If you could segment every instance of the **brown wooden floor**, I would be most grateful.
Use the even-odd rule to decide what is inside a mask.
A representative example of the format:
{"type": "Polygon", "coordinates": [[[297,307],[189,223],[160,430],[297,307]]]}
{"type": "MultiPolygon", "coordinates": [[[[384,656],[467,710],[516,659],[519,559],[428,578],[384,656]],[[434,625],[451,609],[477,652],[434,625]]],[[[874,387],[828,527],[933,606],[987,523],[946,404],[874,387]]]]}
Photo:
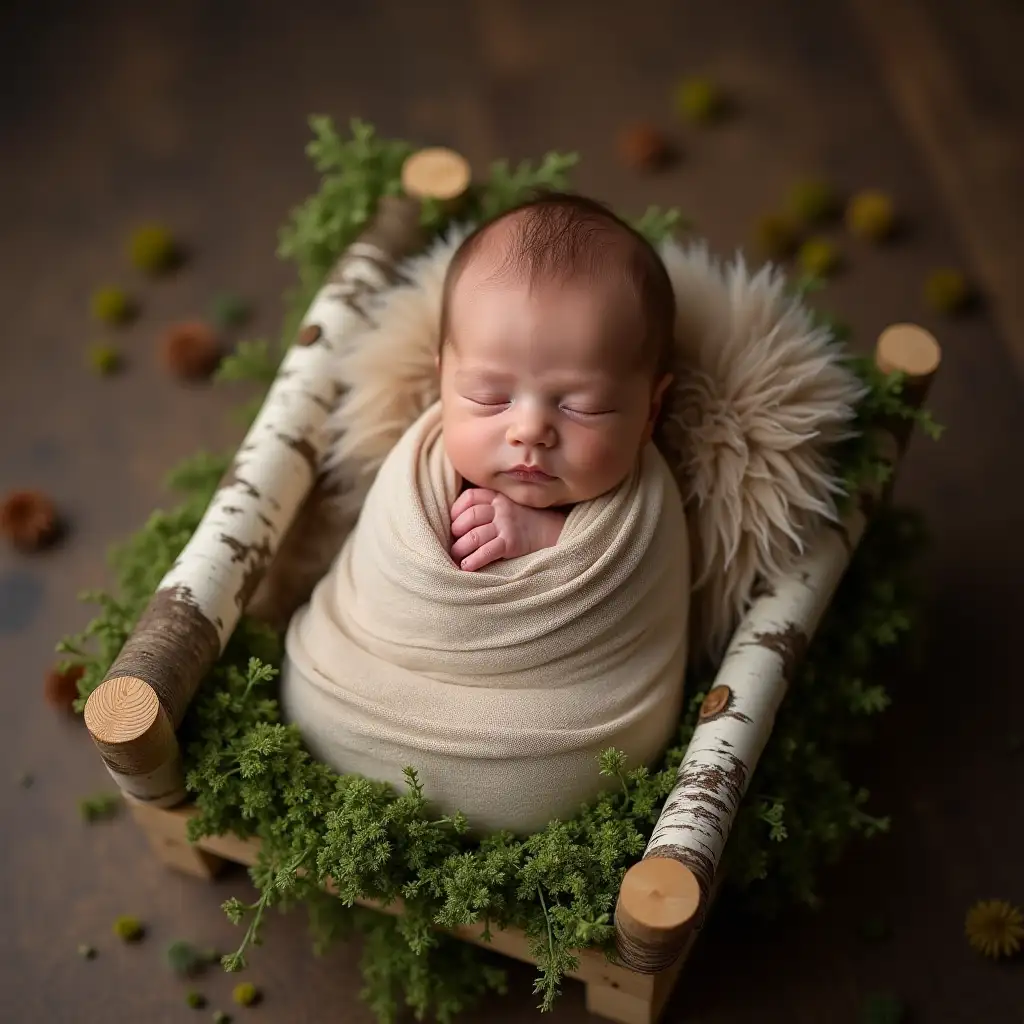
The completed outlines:
{"type": "MultiPolygon", "coordinates": [[[[763,930],[714,928],[702,941],[667,1018],[709,1024],[855,1022],[866,990],[895,989],[915,1007],[920,1022],[1008,1024],[1024,1017],[1024,965],[994,966],[973,956],[962,938],[963,912],[973,900],[994,895],[1024,904],[1024,753],[1010,744],[1024,729],[1018,649],[1024,567],[1020,301],[1022,122],[1021,7],[1009,0],[985,0],[970,11],[950,0],[805,5],[801,0],[607,3],[474,0],[426,5],[364,2],[270,5],[184,1],[171,5],[36,3],[6,17],[0,36],[0,279],[8,313],[0,349],[0,489],[38,485],[56,496],[74,526],[64,547],[35,559],[0,552],[0,644],[4,713],[0,721],[0,913],[0,1022],[169,1022],[189,1019],[179,985],[161,964],[163,946],[177,936],[230,947],[237,937],[218,907],[226,896],[250,892],[244,873],[231,874],[212,888],[162,872],[126,820],[88,828],[77,820],[76,800],[108,782],[80,725],[57,719],[40,701],[40,681],[57,638],[86,621],[77,592],[109,582],[103,553],[165,499],[158,485],[167,468],[202,445],[218,449],[240,438],[219,392],[171,385],[154,365],[153,340],[163,322],[203,311],[212,293],[227,288],[258,297],[259,317],[249,336],[275,331],[290,271],[273,257],[277,227],[316,182],[303,152],[310,112],[369,118],[386,134],[457,146],[479,169],[494,158],[536,156],[553,147],[582,152],[577,185],[636,213],[649,203],[680,204],[717,249],[729,253],[798,173],[820,169],[850,188],[873,185],[890,190],[911,218],[912,232],[884,253],[848,245],[849,271],[828,288],[827,301],[851,320],[864,347],[891,320],[917,319],[937,331],[947,357],[932,403],[949,430],[941,444],[915,443],[898,494],[927,510],[937,546],[926,567],[931,600],[926,665],[918,677],[903,679],[873,755],[877,809],[894,813],[894,834],[853,852],[831,879],[825,910],[763,930]],[[144,288],[145,314],[123,337],[132,363],[122,379],[98,380],[83,367],[83,348],[97,336],[87,317],[88,294],[99,282],[125,280],[122,242],[133,224],[150,216],[168,222],[196,248],[195,264],[173,280],[144,288]],[[678,127],[669,104],[673,81],[692,71],[729,83],[743,106],[734,122],[708,134],[678,127]],[[679,169],[648,181],[617,164],[614,131],[635,117],[652,118],[677,134],[685,155],[679,169]],[[935,265],[965,266],[992,291],[989,314],[947,323],[921,309],[922,277],[935,265]],[[896,932],[885,946],[863,947],[853,933],[866,906],[893,917],[896,932]],[[150,922],[151,940],[134,949],[110,940],[110,921],[127,911],[150,922]],[[79,941],[101,949],[95,963],[75,956],[79,941]],[[27,770],[37,779],[29,790],[16,781],[27,770]]],[[[311,958],[301,917],[275,919],[252,972],[269,997],[252,1019],[279,1022],[370,1021],[358,998],[357,950],[343,947],[321,962],[311,958]]],[[[514,993],[485,1012],[492,1023],[535,1015],[529,968],[513,969],[514,993]]],[[[556,1018],[585,1019],[580,987],[568,984],[556,1018]]],[[[205,988],[225,1006],[232,978],[219,976],[205,988]]]]}

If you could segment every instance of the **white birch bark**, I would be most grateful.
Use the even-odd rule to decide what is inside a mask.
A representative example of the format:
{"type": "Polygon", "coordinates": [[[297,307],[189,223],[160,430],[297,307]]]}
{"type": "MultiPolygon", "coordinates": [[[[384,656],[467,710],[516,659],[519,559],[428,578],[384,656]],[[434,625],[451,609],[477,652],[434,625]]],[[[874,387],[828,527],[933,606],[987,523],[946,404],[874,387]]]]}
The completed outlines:
{"type": "MultiPolygon", "coordinates": [[[[180,723],[200,681],[216,661],[315,480],[324,439],[321,428],[342,391],[331,372],[338,352],[371,324],[370,299],[398,280],[397,263],[422,247],[419,201],[392,198],[381,201],[377,216],[360,238],[346,250],[316,295],[302,321],[297,341],[289,348],[261,408],[193,536],[159,586],[101,686],[126,677],[141,681],[155,692],[175,729],[180,723]]],[[[122,788],[136,796],[140,777],[153,773],[157,765],[136,765],[133,779],[121,778],[125,751],[114,757],[108,745],[97,743],[105,763],[122,788]]],[[[152,801],[166,801],[168,792],[151,793],[152,801]]]]}

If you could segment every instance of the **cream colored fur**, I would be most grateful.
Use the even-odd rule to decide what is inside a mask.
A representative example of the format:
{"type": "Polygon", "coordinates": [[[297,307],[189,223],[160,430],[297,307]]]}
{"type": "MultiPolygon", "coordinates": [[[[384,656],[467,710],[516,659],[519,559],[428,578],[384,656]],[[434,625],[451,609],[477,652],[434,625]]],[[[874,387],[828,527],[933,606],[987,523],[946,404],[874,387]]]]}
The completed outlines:
{"type": "MultiPolygon", "coordinates": [[[[727,263],[713,259],[703,244],[684,246],[671,240],[660,248],[675,289],[678,306],[675,382],[669,393],[656,441],[677,476],[690,524],[693,578],[691,655],[719,655],[760,579],[770,580],[791,567],[822,518],[835,518],[839,484],[830,461],[832,445],[850,435],[856,404],[863,394],[859,379],[843,364],[843,351],[823,328],[814,328],[808,309],[786,293],[784,274],[770,265],[753,273],[739,256],[727,263]]],[[[439,397],[436,364],[442,284],[448,262],[468,229],[459,227],[406,265],[407,283],[383,296],[376,312],[377,325],[341,356],[337,373],[349,391],[327,424],[331,439],[323,469],[328,484],[336,486],[338,522],[350,523],[385,456],[408,428],[439,397]]]]}

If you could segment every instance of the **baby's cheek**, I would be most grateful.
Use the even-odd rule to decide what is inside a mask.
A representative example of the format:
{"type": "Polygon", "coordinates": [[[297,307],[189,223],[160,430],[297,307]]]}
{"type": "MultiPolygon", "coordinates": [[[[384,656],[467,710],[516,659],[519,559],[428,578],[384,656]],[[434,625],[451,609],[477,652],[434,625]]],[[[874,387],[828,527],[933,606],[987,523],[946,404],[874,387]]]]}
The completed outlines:
{"type": "Polygon", "coordinates": [[[446,453],[454,468],[464,477],[481,486],[484,482],[481,478],[487,470],[486,457],[489,442],[479,424],[471,420],[454,419],[444,424],[444,440],[446,453]]]}

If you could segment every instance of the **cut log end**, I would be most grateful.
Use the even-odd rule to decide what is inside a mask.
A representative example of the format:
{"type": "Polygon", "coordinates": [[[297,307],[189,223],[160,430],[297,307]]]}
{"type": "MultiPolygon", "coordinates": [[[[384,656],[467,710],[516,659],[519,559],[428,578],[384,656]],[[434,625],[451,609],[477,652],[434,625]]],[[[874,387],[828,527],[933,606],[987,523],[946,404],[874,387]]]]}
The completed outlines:
{"type": "Polygon", "coordinates": [[[414,152],[404,163],[402,169],[402,186],[407,195],[421,199],[435,199],[444,202],[455,200],[465,194],[471,184],[471,169],[466,159],[453,150],[442,147],[431,147],[414,152]]]}
{"type": "Polygon", "coordinates": [[[679,861],[668,857],[651,856],[639,861],[628,870],[621,883],[615,917],[619,956],[627,966],[643,973],[656,973],[671,965],[680,954],[700,912],[702,897],[700,885],[692,870],[679,861]]]}
{"type": "Polygon", "coordinates": [[[875,354],[875,363],[883,373],[902,372],[911,380],[917,382],[929,380],[937,372],[941,359],[940,345],[932,334],[920,326],[909,323],[898,323],[887,327],[877,339],[875,354]]]}
{"type": "Polygon", "coordinates": [[[142,680],[132,676],[123,676],[104,680],[88,698],[84,712],[85,725],[111,770],[127,774],[145,774],[153,771],[175,756],[177,745],[174,729],[153,688],[142,680]]]}

